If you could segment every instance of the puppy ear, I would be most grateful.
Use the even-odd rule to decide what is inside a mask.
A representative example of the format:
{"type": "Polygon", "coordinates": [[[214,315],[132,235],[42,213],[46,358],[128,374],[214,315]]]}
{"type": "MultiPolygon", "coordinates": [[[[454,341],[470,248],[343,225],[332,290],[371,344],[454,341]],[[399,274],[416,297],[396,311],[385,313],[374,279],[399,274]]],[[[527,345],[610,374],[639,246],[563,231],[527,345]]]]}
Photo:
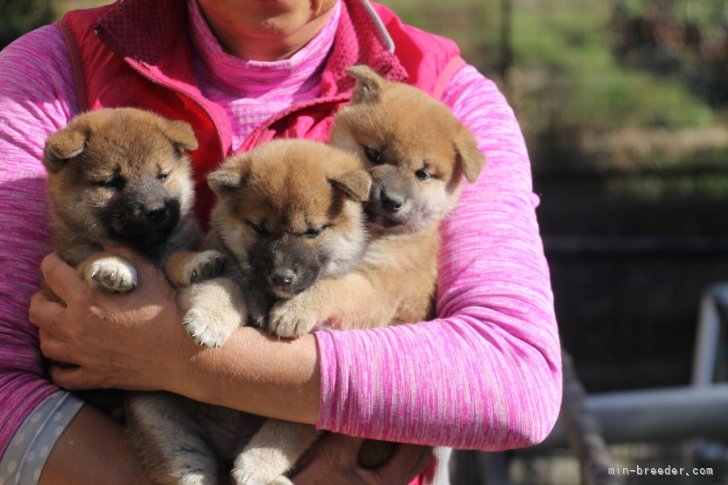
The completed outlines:
{"type": "Polygon", "coordinates": [[[348,196],[354,200],[362,202],[368,200],[372,182],[371,177],[367,171],[362,169],[358,169],[344,174],[329,178],[329,181],[333,187],[344,192],[348,196]]]}
{"type": "Polygon", "coordinates": [[[67,127],[50,136],[46,141],[44,149],[44,157],[43,162],[47,170],[52,173],[57,172],[62,169],[66,162],[82,153],[88,140],[90,133],[86,130],[75,127],[67,127]]]}
{"type": "Polygon", "coordinates": [[[250,159],[243,155],[226,160],[221,167],[210,173],[207,177],[207,182],[212,191],[221,197],[238,190],[244,186],[247,180],[250,169],[250,159]]]}
{"type": "Polygon", "coordinates": [[[191,151],[198,148],[198,143],[191,125],[189,123],[182,121],[176,121],[161,119],[160,127],[162,131],[170,140],[174,145],[183,150],[187,151],[191,151]]]}
{"type": "Polygon", "coordinates": [[[382,90],[388,82],[371,68],[365,65],[360,65],[347,68],[347,73],[356,79],[356,84],[352,96],[351,104],[365,102],[372,102],[378,99],[382,90]]]}
{"type": "Polygon", "coordinates": [[[454,142],[454,146],[456,153],[457,160],[467,180],[471,183],[476,181],[485,163],[485,159],[483,154],[478,148],[474,136],[467,128],[463,127],[454,142]]]}

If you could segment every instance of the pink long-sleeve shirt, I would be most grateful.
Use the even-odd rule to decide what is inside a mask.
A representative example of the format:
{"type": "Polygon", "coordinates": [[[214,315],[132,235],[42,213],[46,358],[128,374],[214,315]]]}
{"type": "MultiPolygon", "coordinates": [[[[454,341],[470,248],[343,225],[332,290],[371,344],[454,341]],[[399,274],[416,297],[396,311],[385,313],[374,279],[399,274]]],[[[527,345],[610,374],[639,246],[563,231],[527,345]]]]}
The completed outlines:
{"type": "MultiPolygon", "coordinates": [[[[524,446],[540,441],[548,434],[558,414],[561,392],[560,350],[549,277],[535,214],[538,199],[532,192],[528,154],[515,116],[494,83],[466,65],[451,78],[442,100],[473,131],[488,162],[478,182],[465,187],[457,208],[444,224],[437,307],[439,317],[432,321],[373,330],[316,332],[321,372],[321,409],[318,428],[371,438],[493,451],[524,446]]],[[[48,228],[42,148],[46,137],[64,126],[79,110],[68,50],[56,26],[46,26],[25,36],[0,53],[0,197],[0,457],[11,450],[15,457],[38,452],[18,437],[29,432],[40,436],[44,423],[52,422],[56,437],[74,414],[59,415],[63,405],[49,405],[50,400],[67,401],[66,395],[46,378],[36,330],[27,317],[30,296],[39,288],[39,262],[48,251],[48,228]]],[[[315,39],[290,59],[269,63],[245,61],[224,54],[193,2],[189,0],[192,38],[197,52],[195,71],[204,94],[225,108],[232,122],[234,148],[263,120],[294,101],[316,97],[320,69],[333,40],[338,10],[315,39]]]]}

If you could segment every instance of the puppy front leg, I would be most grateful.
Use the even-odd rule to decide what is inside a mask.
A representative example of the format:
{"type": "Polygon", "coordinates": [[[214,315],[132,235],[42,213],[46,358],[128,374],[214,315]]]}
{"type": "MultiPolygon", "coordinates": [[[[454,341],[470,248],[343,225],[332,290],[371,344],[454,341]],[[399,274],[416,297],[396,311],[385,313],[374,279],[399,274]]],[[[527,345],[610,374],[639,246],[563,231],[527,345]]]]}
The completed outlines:
{"type": "Polygon", "coordinates": [[[138,283],[137,271],[126,259],[108,252],[100,251],[92,254],[83,260],[78,267],[78,271],[91,287],[100,288],[110,292],[125,293],[135,289],[138,283]]]}
{"type": "Polygon", "coordinates": [[[318,438],[322,434],[314,426],[269,419],[263,425],[236,459],[232,473],[233,480],[236,485],[264,485],[290,483],[283,475],[295,465],[303,454],[318,438]]]}
{"type": "Polygon", "coordinates": [[[389,324],[395,315],[397,302],[389,292],[383,291],[377,279],[361,273],[351,273],[341,277],[320,280],[304,292],[289,299],[276,303],[268,316],[270,333],[282,337],[297,337],[310,332],[319,325],[326,324],[338,328],[370,328],[389,324]]]}
{"type": "Polygon", "coordinates": [[[155,483],[170,485],[217,485],[217,461],[212,450],[196,430],[193,416],[185,405],[184,398],[164,393],[146,393],[133,396],[128,403],[127,422],[127,434],[145,469],[155,483]]]}
{"type": "Polygon", "coordinates": [[[244,294],[236,282],[229,278],[219,277],[205,282],[193,284],[181,289],[178,296],[180,304],[185,312],[183,323],[188,333],[197,344],[209,347],[220,347],[237,328],[245,324],[247,320],[247,307],[244,294]]]}
{"type": "Polygon", "coordinates": [[[172,284],[177,287],[183,287],[188,286],[194,283],[205,281],[215,277],[221,275],[224,269],[226,259],[225,255],[215,250],[199,251],[176,251],[167,258],[164,265],[164,270],[167,277],[172,284]]]}

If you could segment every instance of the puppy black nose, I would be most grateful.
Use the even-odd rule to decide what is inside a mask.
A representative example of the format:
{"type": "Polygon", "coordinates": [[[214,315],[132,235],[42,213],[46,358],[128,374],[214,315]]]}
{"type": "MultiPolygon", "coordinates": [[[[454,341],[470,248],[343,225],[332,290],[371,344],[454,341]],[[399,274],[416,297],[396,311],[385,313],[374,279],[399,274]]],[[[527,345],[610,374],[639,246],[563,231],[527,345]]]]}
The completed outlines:
{"type": "Polygon", "coordinates": [[[165,205],[161,205],[145,209],[145,215],[148,220],[154,223],[162,223],[167,219],[169,215],[169,211],[165,205]]]}
{"type": "Polygon", "coordinates": [[[390,211],[395,212],[399,211],[402,207],[404,203],[404,197],[398,194],[394,194],[390,193],[383,189],[380,194],[380,199],[382,204],[384,208],[390,211]]]}
{"type": "Polygon", "coordinates": [[[295,279],[296,275],[291,269],[285,268],[287,269],[282,269],[275,272],[270,276],[272,283],[277,286],[290,286],[295,279]]]}

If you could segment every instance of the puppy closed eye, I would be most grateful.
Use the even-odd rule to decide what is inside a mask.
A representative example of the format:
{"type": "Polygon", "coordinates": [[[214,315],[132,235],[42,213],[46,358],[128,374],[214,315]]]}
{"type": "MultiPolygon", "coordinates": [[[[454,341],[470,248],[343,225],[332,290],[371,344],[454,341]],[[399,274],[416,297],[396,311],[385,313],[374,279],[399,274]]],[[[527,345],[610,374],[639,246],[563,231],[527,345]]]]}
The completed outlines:
{"type": "Polygon", "coordinates": [[[171,173],[170,171],[162,171],[158,174],[157,179],[162,182],[167,181],[171,173]]]}
{"type": "Polygon", "coordinates": [[[385,161],[380,151],[376,149],[364,146],[364,153],[368,160],[372,163],[378,165],[385,163],[385,161]]]}
{"type": "Polygon", "coordinates": [[[269,235],[268,231],[261,225],[251,222],[253,221],[246,220],[246,224],[254,230],[257,234],[261,236],[265,236],[269,235]]]}
{"type": "Polygon", "coordinates": [[[305,238],[309,239],[313,239],[317,237],[323,233],[326,229],[330,227],[329,225],[326,225],[319,228],[310,228],[306,231],[303,234],[305,238]]]}
{"type": "Polygon", "coordinates": [[[125,187],[126,182],[125,178],[119,174],[116,174],[111,177],[103,180],[93,182],[94,185],[105,188],[113,190],[121,190],[125,187]]]}

